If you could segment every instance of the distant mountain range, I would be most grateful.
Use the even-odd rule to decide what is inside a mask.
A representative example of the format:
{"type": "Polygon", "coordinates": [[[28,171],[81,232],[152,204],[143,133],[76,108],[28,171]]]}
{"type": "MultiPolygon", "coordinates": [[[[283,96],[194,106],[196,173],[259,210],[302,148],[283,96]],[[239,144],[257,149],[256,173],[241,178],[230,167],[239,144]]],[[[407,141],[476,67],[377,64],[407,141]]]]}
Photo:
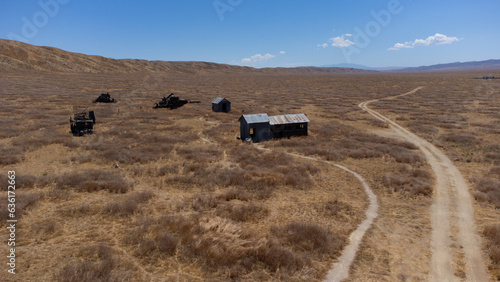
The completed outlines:
{"type": "Polygon", "coordinates": [[[387,72],[435,72],[458,71],[490,70],[500,69],[500,60],[495,60],[490,60],[483,61],[463,62],[459,62],[426,66],[414,67],[370,67],[358,64],[347,64],[349,63],[326,65],[320,67],[332,67],[351,68],[355,68],[359,69],[380,71],[387,72]]]}
{"type": "Polygon", "coordinates": [[[376,68],[370,67],[364,65],[356,64],[344,63],[340,63],[342,64],[337,64],[323,65],[318,67],[324,67],[329,68],[334,67],[347,68],[351,68],[369,70],[376,70],[376,68]]]}
{"type": "Polygon", "coordinates": [[[359,64],[341,63],[342,64],[337,64],[325,65],[319,66],[322,67],[327,67],[346,68],[351,68],[367,70],[380,71],[390,71],[402,69],[406,68],[404,67],[393,66],[391,67],[370,67],[363,65],[359,64]]]}
{"type": "Polygon", "coordinates": [[[500,60],[491,59],[491,60],[480,61],[464,62],[459,62],[444,64],[440,64],[428,66],[413,67],[400,69],[394,71],[401,72],[434,72],[457,71],[464,71],[487,70],[495,70],[500,69],[500,60]]]}

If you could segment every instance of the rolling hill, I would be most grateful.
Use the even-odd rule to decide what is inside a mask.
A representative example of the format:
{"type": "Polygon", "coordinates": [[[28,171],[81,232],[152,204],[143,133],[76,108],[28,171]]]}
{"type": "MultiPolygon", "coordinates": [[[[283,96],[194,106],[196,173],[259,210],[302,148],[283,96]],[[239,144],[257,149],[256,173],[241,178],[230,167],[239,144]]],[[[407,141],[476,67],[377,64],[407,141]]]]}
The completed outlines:
{"type": "Polygon", "coordinates": [[[350,68],[296,67],[298,68],[268,68],[258,69],[250,67],[195,61],[152,61],[136,59],[115,59],[98,56],[70,52],[52,47],[36,46],[16,41],[0,39],[0,71],[45,71],[79,73],[116,73],[151,72],[199,73],[209,73],[213,72],[224,73],[244,72],[257,73],[275,73],[308,74],[357,73],[363,73],[368,72],[365,70],[350,68]]]}
{"type": "Polygon", "coordinates": [[[429,72],[452,71],[467,71],[500,69],[500,60],[493,60],[466,62],[462,62],[396,69],[370,68],[359,65],[340,64],[317,67],[271,68],[263,68],[259,69],[251,67],[196,61],[152,61],[137,59],[115,59],[99,56],[70,52],[53,47],[37,46],[17,41],[0,39],[0,71],[45,71],[79,73],[118,73],[151,72],[198,73],[232,73],[236,72],[263,73],[304,74],[336,74],[359,73],[369,73],[378,71],[399,72],[429,72]]]}

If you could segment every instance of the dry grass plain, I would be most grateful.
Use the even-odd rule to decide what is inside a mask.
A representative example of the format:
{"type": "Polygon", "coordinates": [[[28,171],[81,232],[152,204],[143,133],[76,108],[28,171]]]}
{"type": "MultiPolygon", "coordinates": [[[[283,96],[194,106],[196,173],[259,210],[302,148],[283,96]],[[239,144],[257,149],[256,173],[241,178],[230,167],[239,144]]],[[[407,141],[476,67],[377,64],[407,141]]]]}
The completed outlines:
{"type": "MultiPolygon", "coordinates": [[[[432,74],[340,74],[331,75],[229,74],[172,74],[150,73],[120,74],[92,74],[33,72],[3,72],[0,77],[0,122],[1,182],[6,183],[7,170],[15,170],[17,177],[17,214],[20,218],[16,237],[17,271],[16,280],[90,281],[95,280],[161,280],[196,281],[247,280],[321,281],[348,241],[348,236],[363,219],[368,200],[360,183],[349,173],[321,163],[292,157],[284,152],[291,152],[336,162],[348,167],[364,177],[379,199],[379,215],[368,232],[351,269],[350,280],[404,281],[425,280],[429,272],[430,244],[430,207],[432,200],[433,175],[423,156],[414,145],[393,137],[388,129],[356,106],[363,101],[400,94],[420,86],[426,87],[414,96],[374,103],[373,108],[441,147],[451,156],[473,189],[477,222],[483,232],[485,256],[489,256],[491,274],[499,275],[500,238],[499,186],[500,82],[471,79],[478,73],[432,74]],[[235,139],[239,134],[238,118],[244,113],[265,113],[272,115],[304,112],[311,121],[309,137],[261,143],[272,151],[264,152],[235,139]],[[69,131],[69,115],[87,108],[96,112],[95,134],[74,138],[69,131]],[[189,104],[176,110],[152,109],[153,103],[172,92],[183,98],[201,100],[202,104],[189,104]],[[232,103],[232,113],[212,113],[210,101],[217,96],[227,97],[232,103]],[[113,104],[91,104],[92,99],[107,91],[119,102],[113,104]]],[[[7,197],[4,191],[0,197],[2,237],[8,236],[5,226],[7,197]]]]}

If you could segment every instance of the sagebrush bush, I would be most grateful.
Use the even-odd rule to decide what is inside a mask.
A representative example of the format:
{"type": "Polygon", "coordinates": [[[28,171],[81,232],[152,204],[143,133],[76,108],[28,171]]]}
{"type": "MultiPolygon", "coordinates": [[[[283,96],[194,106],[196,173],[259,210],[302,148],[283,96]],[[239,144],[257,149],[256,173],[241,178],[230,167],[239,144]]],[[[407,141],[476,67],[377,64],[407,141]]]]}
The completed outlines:
{"type": "Polygon", "coordinates": [[[7,191],[10,184],[8,184],[8,181],[11,181],[11,179],[9,179],[7,173],[5,173],[0,175],[0,191],[7,191]]]}
{"type": "Polygon", "coordinates": [[[433,136],[439,133],[439,129],[429,124],[425,124],[425,122],[419,121],[418,122],[412,121],[407,124],[407,126],[411,131],[416,133],[420,135],[429,136],[433,136]]]}
{"type": "Polygon", "coordinates": [[[2,156],[0,159],[0,165],[4,166],[16,164],[24,160],[24,152],[21,148],[13,146],[4,146],[0,147],[0,155],[2,156]]]}
{"type": "Polygon", "coordinates": [[[158,174],[159,176],[163,176],[167,174],[175,174],[179,172],[179,166],[177,165],[172,164],[170,165],[166,165],[159,168],[158,174]]]}
{"type": "Polygon", "coordinates": [[[130,230],[125,234],[123,239],[124,243],[136,246],[140,243],[147,233],[150,225],[148,222],[141,222],[134,228],[130,230]]]}
{"type": "Polygon", "coordinates": [[[460,134],[449,133],[447,134],[441,134],[439,137],[440,140],[446,142],[452,143],[457,146],[461,146],[467,148],[472,147],[481,141],[473,134],[475,133],[467,132],[460,132],[460,134]]]}
{"type": "Polygon", "coordinates": [[[485,155],[485,160],[500,163],[500,152],[487,152],[485,155]]]}
{"type": "Polygon", "coordinates": [[[488,238],[487,246],[489,249],[489,254],[494,264],[500,264],[500,224],[492,224],[492,225],[485,226],[483,230],[483,234],[488,238]]]}
{"type": "Polygon", "coordinates": [[[400,164],[398,167],[398,172],[393,174],[385,174],[382,178],[382,184],[392,192],[398,192],[410,195],[411,196],[431,196],[433,191],[433,179],[432,175],[428,172],[422,169],[416,168],[410,165],[406,164],[400,164]]]}
{"type": "Polygon", "coordinates": [[[54,219],[47,219],[49,220],[45,220],[38,222],[37,222],[30,226],[30,228],[32,232],[40,234],[41,233],[45,235],[49,235],[55,233],[57,229],[59,229],[61,224],[54,219]]]}
{"type": "Polygon", "coordinates": [[[225,204],[217,207],[216,211],[216,215],[240,222],[250,221],[254,221],[262,219],[266,217],[269,213],[269,209],[261,204],[250,203],[248,204],[237,204],[239,205],[231,204],[225,204]]]}
{"type": "MultiPolygon", "coordinates": [[[[23,174],[18,172],[15,176],[15,185],[16,189],[28,189],[32,188],[36,186],[39,187],[43,187],[52,183],[56,180],[56,176],[41,175],[43,176],[37,176],[29,174],[23,174]]],[[[0,191],[7,191],[8,187],[8,183],[11,179],[8,178],[7,174],[2,174],[4,175],[0,175],[0,191]]]]}
{"type": "Polygon", "coordinates": [[[95,205],[91,205],[85,203],[75,207],[71,207],[64,209],[60,211],[62,215],[72,217],[76,216],[93,215],[98,213],[101,211],[98,209],[96,209],[95,205]]]}
{"type": "Polygon", "coordinates": [[[491,167],[490,172],[491,174],[495,174],[500,176],[500,166],[498,165],[491,167]]]}
{"type": "Polygon", "coordinates": [[[242,201],[249,201],[247,200],[251,199],[251,194],[248,192],[244,190],[240,189],[233,189],[217,196],[217,198],[226,201],[228,201],[236,199],[242,201]]]}
{"type": "Polygon", "coordinates": [[[168,255],[174,255],[178,244],[179,243],[179,239],[175,236],[166,231],[162,231],[157,235],[155,237],[156,245],[158,250],[162,253],[168,255]]]}
{"type": "Polygon", "coordinates": [[[121,175],[101,170],[87,170],[80,173],[70,173],[62,175],[58,178],[56,187],[59,189],[74,189],[81,192],[93,192],[101,190],[104,190],[115,193],[125,193],[133,188],[133,184],[123,178],[121,175]]]}
{"type": "Polygon", "coordinates": [[[68,262],[59,272],[54,274],[54,279],[58,281],[78,282],[81,281],[110,281],[112,277],[112,273],[116,264],[113,258],[113,250],[107,245],[103,243],[96,245],[81,246],[79,254],[85,260],[78,262],[68,262]]]}
{"type": "Polygon", "coordinates": [[[104,207],[103,212],[118,216],[129,216],[133,214],[138,208],[139,204],[143,203],[147,201],[154,196],[154,193],[150,191],[143,192],[137,192],[130,194],[126,195],[125,198],[119,201],[110,202],[104,207]]]}
{"type": "Polygon", "coordinates": [[[143,238],[138,245],[136,255],[140,257],[149,256],[155,251],[157,247],[156,243],[153,239],[149,238],[143,238]]]}
{"type": "Polygon", "coordinates": [[[16,180],[16,188],[24,189],[27,188],[33,188],[37,182],[38,178],[37,176],[26,174],[17,174],[16,177],[15,182],[16,180]]]}
{"type": "Polygon", "coordinates": [[[182,218],[167,216],[161,218],[158,220],[153,220],[150,218],[142,219],[138,222],[138,226],[128,231],[123,240],[127,244],[136,247],[134,254],[137,256],[152,262],[166,256],[170,256],[175,254],[180,240],[174,233],[179,233],[186,224],[190,224],[191,220],[183,221],[182,218]]]}
{"type": "Polygon", "coordinates": [[[472,181],[474,184],[477,191],[474,194],[476,200],[488,202],[492,204],[497,208],[500,208],[500,183],[492,179],[488,178],[473,178],[472,181]]]}
{"type": "Polygon", "coordinates": [[[277,240],[269,240],[266,245],[261,247],[257,249],[257,258],[264,263],[271,271],[275,272],[282,269],[284,273],[292,274],[297,271],[301,269],[305,266],[310,264],[310,261],[307,257],[299,255],[289,250],[278,243],[277,240]]]}
{"type": "Polygon", "coordinates": [[[331,256],[332,255],[339,254],[346,242],[347,238],[343,235],[331,233],[320,226],[312,223],[296,222],[292,222],[280,228],[276,227],[272,227],[271,230],[279,237],[284,239],[292,248],[302,252],[315,252],[319,254],[331,256]]]}
{"type": "Polygon", "coordinates": [[[383,128],[389,128],[388,124],[378,119],[376,119],[372,118],[368,120],[368,123],[373,126],[383,128]]]}
{"type": "Polygon", "coordinates": [[[336,200],[332,201],[329,201],[322,204],[316,206],[316,209],[325,216],[335,216],[342,212],[347,213],[351,213],[352,211],[352,206],[346,203],[336,200]]]}
{"type": "MultiPolygon", "coordinates": [[[[22,132],[22,129],[20,128],[21,122],[19,119],[10,118],[4,117],[0,117],[0,138],[6,138],[19,136],[22,132]]],[[[2,113],[10,112],[13,110],[9,108],[6,109],[1,111],[2,113]]],[[[5,100],[1,101],[5,103],[5,100]]],[[[3,153],[2,156],[4,156],[3,153]]]]}
{"type": "Polygon", "coordinates": [[[196,211],[202,211],[206,209],[210,209],[215,208],[222,202],[221,200],[210,195],[201,194],[197,194],[192,198],[191,208],[196,211]]]}
{"type": "Polygon", "coordinates": [[[88,163],[92,161],[92,156],[90,155],[76,155],[78,156],[73,156],[69,158],[69,161],[76,162],[78,164],[88,163]]]}

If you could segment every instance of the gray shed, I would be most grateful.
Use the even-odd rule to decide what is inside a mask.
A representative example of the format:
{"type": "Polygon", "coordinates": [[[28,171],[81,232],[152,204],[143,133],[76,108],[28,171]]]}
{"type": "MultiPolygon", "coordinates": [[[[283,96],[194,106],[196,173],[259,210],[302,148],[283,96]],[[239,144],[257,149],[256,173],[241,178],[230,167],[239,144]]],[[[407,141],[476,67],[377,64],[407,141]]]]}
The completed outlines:
{"type": "Polygon", "coordinates": [[[245,141],[252,141],[255,143],[262,141],[267,141],[271,139],[271,134],[270,127],[269,118],[267,114],[253,114],[251,115],[242,115],[239,120],[240,122],[240,138],[245,141]]]}
{"type": "Polygon", "coordinates": [[[230,101],[222,97],[216,97],[212,102],[212,110],[215,112],[230,112],[231,108],[231,104],[230,101]]]}

